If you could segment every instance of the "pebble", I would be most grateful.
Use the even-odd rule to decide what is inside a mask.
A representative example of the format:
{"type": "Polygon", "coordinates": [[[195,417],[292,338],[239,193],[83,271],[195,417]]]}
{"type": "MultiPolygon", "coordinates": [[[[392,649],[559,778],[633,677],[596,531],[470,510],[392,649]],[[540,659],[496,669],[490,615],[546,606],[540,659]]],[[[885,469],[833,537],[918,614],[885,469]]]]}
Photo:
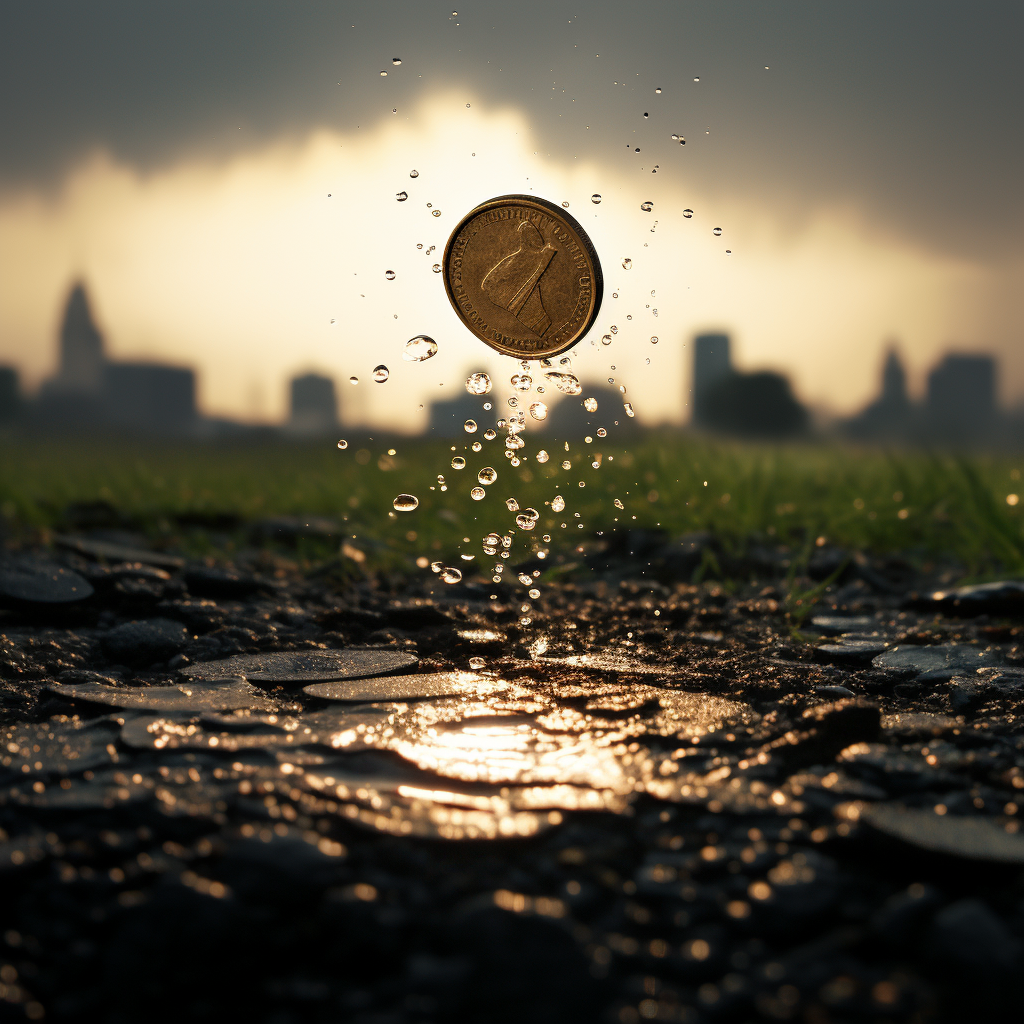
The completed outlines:
{"type": "Polygon", "coordinates": [[[868,664],[874,658],[886,651],[889,645],[883,641],[865,640],[852,640],[839,643],[819,645],[815,650],[818,656],[827,661],[839,664],[848,664],[853,665],[868,664]]]}
{"type": "Polygon", "coordinates": [[[117,563],[139,563],[171,569],[179,568],[185,563],[183,558],[138,547],[121,544],[103,540],[67,535],[55,535],[54,542],[59,546],[100,562],[117,563]]]}
{"type": "Polygon", "coordinates": [[[13,605],[60,605],[83,601],[92,596],[94,592],[92,585],[81,575],[67,568],[39,559],[28,557],[10,557],[0,559],[0,602],[13,605]]]}
{"type": "Polygon", "coordinates": [[[167,660],[184,649],[191,638],[182,623],[163,618],[145,620],[125,623],[111,629],[102,636],[101,641],[104,650],[112,660],[120,664],[144,666],[167,660]]]}
{"type": "Polygon", "coordinates": [[[216,680],[192,681],[171,686],[131,687],[111,687],[100,684],[50,684],[48,690],[55,695],[67,699],[143,711],[194,713],[243,709],[259,711],[276,711],[278,706],[262,692],[239,676],[216,680]]]}
{"type": "Polygon", "coordinates": [[[838,635],[860,631],[869,631],[877,627],[877,620],[864,616],[814,616],[811,620],[811,625],[826,635],[838,635]]]}
{"type": "Polygon", "coordinates": [[[929,646],[900,645],[880,654],[871,661],[874,667],[884,669],[912,669],[920,675],[931,672],[943,673],[949,671],[974,670],[982,667],[1000,665],[1004,660],[1002,653],[997,649],[986,649],[957,644],[946,644],[929,646]]]}

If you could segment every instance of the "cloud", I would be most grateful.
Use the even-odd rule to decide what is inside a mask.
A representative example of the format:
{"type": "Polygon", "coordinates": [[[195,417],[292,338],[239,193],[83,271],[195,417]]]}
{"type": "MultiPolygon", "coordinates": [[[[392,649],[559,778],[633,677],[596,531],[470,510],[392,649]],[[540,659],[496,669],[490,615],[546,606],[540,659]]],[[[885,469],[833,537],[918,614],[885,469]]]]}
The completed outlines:
{"type": "Polygon", "coordinates": [[[260,144],[225,158],[186,158],[146,173],[99,150],[73,168],[56,191],[24,190],[0,200],[0,251],[16,255],[0,278],[0,358],[18,361],[36,381],[53,366],[58,308],[72,276],[85,275],[114,355],[159,358],[199,368],[201,404],[211,413],[251,416],[254,392],[265,395],[264,417],[282,417],[287,376],[312,366],[360,384],[340,389],[346,418],[412,430],[423,424],[429,402],[458,393],[467,367],[487,369],[500,380],[515,367],[467,335],[448,305],[440,276],[432,271],[457,220],[475,204],[498,194],[527,192],[568,203],[594,241],[606,271],[606,302],[591,338],[572,352],[576,371],[596,383],[610,376],[625,384],[640,417],[652,421],[683,418],[691,334],[704,326],[732,329],[740,363],[791,368],[802,397],[849,410],[873,390],[883,341],[895,332],[921,367],[954,336],[976,346],[997,335],[1008,290],[1021,276],[1012,266],[996,285],[987,269],[910,245],[852,207],[823,206],[795,227],[785,214],[737,195],[708,195],[674,174],[546,155],[526,114],[514,107],[485,104],[461,90],[430,93],[408,111],[347,131],[321,129],[260,144]],[[438,340],[439,355],[425,364],[404,364],[400,353],[407,338],[423,332],[438,340]],[[380,361],[392,368],[387,385],[371,384],[370,371],[380,361]],[[613,324],[619,329],[607,348],[599,340],[613,324]]]}

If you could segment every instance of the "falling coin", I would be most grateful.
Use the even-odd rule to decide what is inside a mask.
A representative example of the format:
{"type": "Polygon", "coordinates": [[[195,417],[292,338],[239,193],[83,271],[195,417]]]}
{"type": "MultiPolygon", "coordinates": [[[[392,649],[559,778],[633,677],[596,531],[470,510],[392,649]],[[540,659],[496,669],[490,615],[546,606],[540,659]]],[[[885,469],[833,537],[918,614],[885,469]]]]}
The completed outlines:
{"type": "Polygon", "coordinates": [[[460,221],[447,242],[443,259],[445,288],[456,313],[473,334],[497,351],[521,359],[539,359],[561,353],[578,342],[596,321],[602,300],[603,280],[597,253],[581,225],[558,205],[530,196],[514,195],[497,197],[475,208],[460,221]]]}

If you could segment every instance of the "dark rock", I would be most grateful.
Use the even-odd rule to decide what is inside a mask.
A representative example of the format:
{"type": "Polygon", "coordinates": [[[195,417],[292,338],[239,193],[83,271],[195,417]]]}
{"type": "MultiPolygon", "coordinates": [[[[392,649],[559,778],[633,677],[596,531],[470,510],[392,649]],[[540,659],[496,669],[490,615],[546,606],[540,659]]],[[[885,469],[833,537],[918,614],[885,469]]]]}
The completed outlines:
{"type": "Polygon", "coordinates": [[[1022,946],[995,913],[980,900],[968,898],[960,900],[946,907],[935,916],[927,946],[932,955],[945,967],[966,972],[976,977],[983,978],[1013,971],[1020,966],[1022,946]]]}
{"type": "Polygon", "coordinates": [[[94,592],[92,585],[78,573],[53,563],[27,556],[3,558],[0,562],[0,601],[10,606],[60,605],[83,601],[90,597],[94,592]]]}
{"type": "Polygon", "coordinates": [[[185,648],[189,641],[188,633],[181,624],[168,619],[156,618],[126,623],[109,630],[102,638],[101,643],[106,654],[114,661],[125,665],[144,666],[167,660],[185,648]]]}
{"type": "Polygon", "coordinates": [[[419,662],[415,656],[404,652],[378,648],[349,648],[340,650],[295,651],[239,655],[224,660],[194,664],[180,670],[182,674],[195,679],[237,675],[262,683],[303,683],[377,676],[400,671],[414,666],[419,662]]]}
{"type": "Polygon", "coordinates": [[[970,617],[984,614],[1017,617],[1024,615],[1024,582],[1012,580],[995,582],[932,592],[924,597],[915,599],[913,603],[919,606],[934,608],[948,615],[970,617]]]}
{"type": "Polygon", "coordinates": [[[815,654],[821,660],[837,664],[860,665],[866,665],[886,650],[889,645],[883,641],[865,640],[851,640],[835,644],[822,644],[815,648],[815,654]]]}
{"type": "Polygon", "coordinates": [[[1009,832],[998,823],[988,818],[947,814],[939,815],[932,811],[893,804],[877,804],[863,808],[861,819],[877,830],[921,849],[967,859],[1012,864],[1024,864],[1024,835],[1009,832]]]}
{"type": "Polygon", "coordinates": [[[183,577],[190,593],[199,597],[229,599],[243,599],[262,590],[272,589],[269,585],[257,578],[231,569],[201,566],[191,566],[184,571],[183,577]]]}
{"type": "Polygon", "coordinates": [[[816,629],[827,635],[833,636],[848,633],[874,630],[877,625],[876,619],[865,616],[818,615],[811,618],[811,625],[816,629]]]}
{"type": "Polygon", "coordinates": [[[875,657],[872,662],[875,668],[915,670],[919,675],[930,672],[963,671],[972,671],[982,667],[1000,665],[1005,660],[1001,651],[995,648],[986,649],[957,644],[948,644],[929,646],[906,645],[902,644],[875,657]]]}

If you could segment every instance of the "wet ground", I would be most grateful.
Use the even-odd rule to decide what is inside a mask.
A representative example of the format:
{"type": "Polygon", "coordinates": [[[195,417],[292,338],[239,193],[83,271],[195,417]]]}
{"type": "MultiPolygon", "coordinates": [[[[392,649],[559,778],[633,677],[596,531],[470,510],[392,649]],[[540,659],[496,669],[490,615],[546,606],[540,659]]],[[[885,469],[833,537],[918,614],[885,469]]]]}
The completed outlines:
{"type": "Polygon", "coordinates": [[[784,560],[767,552],[734,583],[691,583],[693,565],[631,557],[628,542],[580,567],[571,581],[543,586],[524,626],[519,595],[506,585],[377,579],[356,581],[335,565],[310,573],[261,553],[213,566],[82,540],[59,553],[27,550],[0,562],[0,1020],[346,1022],[373,1024],[445,1022],[810,1022],[1017,1020],[1024,953],[1024,835],[1017,824],[1024,801],[1022,590],[1016,585],[934,594],[943,581],[888,563],[852,560],[795,631],[785,612],[784,560]]]}

